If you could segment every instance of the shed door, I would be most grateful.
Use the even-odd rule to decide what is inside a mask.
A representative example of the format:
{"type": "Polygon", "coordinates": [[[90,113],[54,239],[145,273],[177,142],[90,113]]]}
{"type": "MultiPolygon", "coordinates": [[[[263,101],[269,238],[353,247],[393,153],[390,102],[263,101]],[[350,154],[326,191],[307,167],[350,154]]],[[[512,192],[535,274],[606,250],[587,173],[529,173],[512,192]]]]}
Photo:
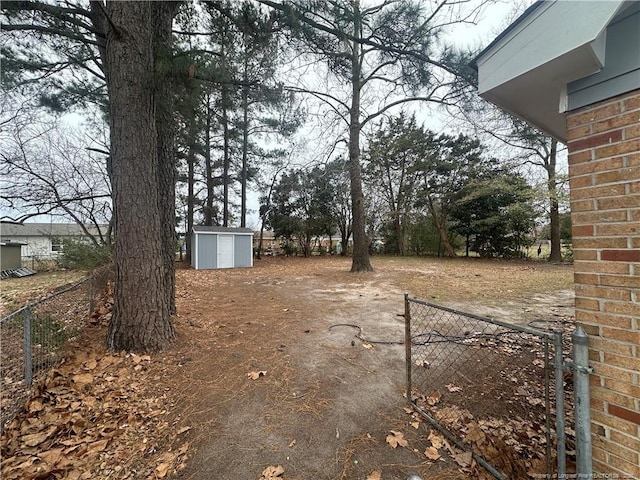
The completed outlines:
{"type": "Polygon", "coordinates": [[[218,235],[217,268],[234,268],[234,239],[233,235],[218,235]]]}

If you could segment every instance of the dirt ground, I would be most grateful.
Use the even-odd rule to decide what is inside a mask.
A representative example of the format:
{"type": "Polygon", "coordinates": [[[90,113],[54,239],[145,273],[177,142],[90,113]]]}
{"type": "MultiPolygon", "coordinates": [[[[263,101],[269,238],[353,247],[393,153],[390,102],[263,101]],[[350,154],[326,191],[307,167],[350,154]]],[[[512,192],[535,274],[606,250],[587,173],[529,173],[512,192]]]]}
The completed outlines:
{"type": "MultiPolygon", "coordinates": [[[[143,447],[132,449],[128,467],[116,472],[103,464],[113,461],[107,451],[119,451],[124,459],[128,451],[116,442],[136,442],[135,436],[108,437],[101,454],[107,460],[88,473],[77,465],[59,469],[63,474],[40,478],[172,478],[188,480],[285,478],[290,479],[404,479],[414,473],[425,479],[461,479],[469,476],[455,460],[455,449],[443,449],[435,461],[425,457],[430,429],[423,423],[411,426],[416,420],[405,411],[405,348],[399,344],[369,344],[357,338],[358,329],[340,324],[359,325],[366,340],[401,342],[404,334],[403,293],[468,312],[520,323],[543,322],[571,318],[573,312],[572,267],[542,263],[379,257],[373,257],[374,273],[350,274],[350,258],[317,258],[270,258],[257,261],[252,269],[197,271],[181,267],[177,272],[176,343],[171,348],[142,362],[124,352],[106,363],[132,364],[130,370],[120,369],[122,379],[135,384],[137,393],[128,396],[158,400],[142,417],[158,419],[155,428],[144,429],[143,447]]],[[[101,362],[104,327],[92,327],[80,347],[60,370],[61,379],[90,368],[96,383],[101,362]]],[[[12,441],[3,438],[3,473],[19,471],[6,457],[19,454],[21,437],[16,432],[12,441]]],[[[17,420],[3,432],[4,438],[35,421],[17,420]]],[[[55,448],[53,434],[35,448],[55,448]]],[[[33,452],[31,466],[43,460],[43,455],[33,452]]],[[[27,404],[27,417],[42,411],[27,404]]]]}

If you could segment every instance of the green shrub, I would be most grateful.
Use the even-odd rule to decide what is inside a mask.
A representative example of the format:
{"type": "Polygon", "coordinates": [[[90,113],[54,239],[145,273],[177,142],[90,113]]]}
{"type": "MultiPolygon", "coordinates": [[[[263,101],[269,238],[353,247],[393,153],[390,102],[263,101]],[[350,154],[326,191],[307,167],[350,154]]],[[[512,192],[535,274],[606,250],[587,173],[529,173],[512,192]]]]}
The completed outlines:
{"type": "Polygon", "coordinates": [[[573,263],[574,259],[573,254],[573,250],[572,243],[565,243],[563,242],[561,250],[562,252],[562,258],[564,262],[566,262],[573,263]]]}
{"type": "Polygon", "coordinates": [[[112,245],[98,245],[73,241],[65,241],[63,245],[62,254],[60,260],[60,266],[63,268],[86,269],[92,269],[109,264],[112,258],[112,245]]]}

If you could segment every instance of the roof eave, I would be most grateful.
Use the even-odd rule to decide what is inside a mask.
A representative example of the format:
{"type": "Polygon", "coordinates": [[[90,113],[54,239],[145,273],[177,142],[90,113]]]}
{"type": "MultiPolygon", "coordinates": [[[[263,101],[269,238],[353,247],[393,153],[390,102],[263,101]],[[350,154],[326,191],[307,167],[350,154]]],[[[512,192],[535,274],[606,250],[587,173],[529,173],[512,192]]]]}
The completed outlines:
{"type": "MultiPolygon", "coordinates": [[[[568,8],[564,3],[539,1],[531,7],[474,59],[478,72],[478,94],[499,107],[528,122],[561,141],[566,142],[567,133],[564,113],[567,109],[566,87],[568,83],[600,71],[604,63],[604,46],[606,39],[606,27],[623,2],[600,2],[602,17],[591,14],[589,31],[572,35],[573,31],[554,32],[556,41],[567,43],[554,44],[543,35],[556,9],[568,8]],[[521,55],[530,48],[533,55],[521,55]],[[533,45],[524,40],[534,41],[533,45]]],[[[566,30],[575,27],[580,23],[581,18],[572,18],[576,25],[567,25],[566,30]]]]}

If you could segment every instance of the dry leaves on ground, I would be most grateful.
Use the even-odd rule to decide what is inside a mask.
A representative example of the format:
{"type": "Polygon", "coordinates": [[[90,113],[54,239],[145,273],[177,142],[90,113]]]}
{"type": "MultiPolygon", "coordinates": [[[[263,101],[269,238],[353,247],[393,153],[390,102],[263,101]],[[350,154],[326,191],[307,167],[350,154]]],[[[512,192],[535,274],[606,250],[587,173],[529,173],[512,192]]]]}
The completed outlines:
{"type": "Polygon", "coordinates": [[[406,447],[408,446],[408,442],[404,437],[404,433],[397,431],[389,431],[391,432],[386,438],[386,442],[390,444],[392,448],[396,448],[397,446],[406,447]]]}
{"type": "Polygon", "coordinates": [[[259,480],[275,480],[282,479],[284,474],[284,468],[280,465],[276,466],[269,466],[263,470],[259,480]]]}
{"type": "Polygon", "coordinates": [[[438,460],[441,456],[436,447],[432,446],[431,447],[427,447],[424,452],[425,455],[428,459],[433,461],[438,460]]]}
{"type": "MultiPolygon", "coordinates": [[[[478,420],[466,409],[453,405],[431,405],[434,394],[419,399],[426,409],[430,404],[430,411],[441,424],[462,439],[477,452],[510,478],[527,478],[532,474],[541,474],[546,472],[545,455],[546,440],[543,426],[521,418],[512,418],[508,419],[490,418],[478,420]]],[[[460,452],[451,447],[440,435],[432,432],[429,436],[433,448],[427,448],[424,455],[434,461],[438,449],[445,446],[458,465],[473,478],[477,478],[481,472],[471,456],[471,452],[460,452]]]]}
{"type": "Polygon", "coordinates": [[[2,478],[6,480],[30,478],[52,479],[129,478],[151,479],[162,478],[184,467],[189,446],[186,441],[174,450],[171,444],[180,442],[176,436],[189,430],[171,425],[168,420],[164,396],[149,396],[142,387],[151,357],[123,354],[80,352],[49,373],[38,391],[26,404],[24,412],[7,424],[0,439],[2,478]]]}
{"type": "Polygon", "coordinates": [[[90,316],[89,320],[89,324],[106,326],[108,325],[112,315],[114,303],[114,285],[112,281],[108,281],[106,286],[103,292],[100,293],[96,299],[96,306],[90,316]]]}

